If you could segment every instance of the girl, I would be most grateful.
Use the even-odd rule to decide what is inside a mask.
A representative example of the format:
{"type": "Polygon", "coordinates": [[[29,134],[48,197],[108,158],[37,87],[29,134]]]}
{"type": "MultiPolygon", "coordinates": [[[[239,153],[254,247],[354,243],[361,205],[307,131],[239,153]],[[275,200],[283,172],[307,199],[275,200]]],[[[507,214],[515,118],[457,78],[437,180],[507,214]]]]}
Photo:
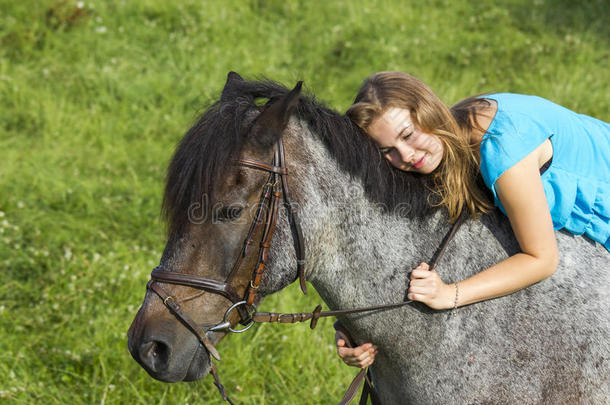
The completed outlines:
{"type": "MultiPolygon", "coordinates": [[[[433,176],[435,190],[453,222],[464,209],[474,216],[489,212],[493,207],[479,181],[479,174],[493,195],[494,203],[508,218],[520,247],[521,252],[471,277],[453,284],[445,284],[435,271],[430,271],[427,263],[422,263],[412,272],[408,298],[425,304],[434,309],[449,309],[509,294],[551,276],[558,265],[558,253],[553,230],[564,229],[576,235],[585,234],[610,250],[610,124],[569,110],[539,97],[505,93],[473,97],[460,101],[449,110],[424,83],[412,76],[398,72],[379,72],[366,79],[353,104],[345,113],[378,144],[380,151],[396,169],[433,176]]],[[[370,342],[353,349],[347,348],[343,339],[337,339],[338,354],[346,364],[364,368],[373,363],[376,348],[370,342]]]]}

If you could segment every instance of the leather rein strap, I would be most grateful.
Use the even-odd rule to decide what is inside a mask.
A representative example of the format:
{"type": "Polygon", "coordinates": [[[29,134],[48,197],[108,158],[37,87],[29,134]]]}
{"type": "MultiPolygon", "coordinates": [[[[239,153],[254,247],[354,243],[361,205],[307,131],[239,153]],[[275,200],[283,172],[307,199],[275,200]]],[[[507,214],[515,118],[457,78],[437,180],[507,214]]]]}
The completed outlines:
{"type": "MultiPolygon", "coordinates": [[[[257,323],[267,322],[294,323],[307,321],[311,319],[310,329],[314,329],[319,318],[328,317],[334,317],[359,313],[392,309],[398,308],[415,302],[411,300],[407,300],[396,303],[350,309],[325,311],[321,311],[321,305],[318,305],[313,312],[305,313],[281,313],[255,312],[252,317],[253,321],[257,323]]],[[[458,218],[444,238],[434,255],[430,267],[430,271],[434,269],[444,254],[449,243],[465,220],[466,216],[462,214],[458,218]]]]}
{"type": "MultiPolygon", "coordinates": [[[[307,293],[304,268],[306,264],[304,242],[295,204],[291,201],[286,177],[288,173],[285,163],[283,144],[281,138],[274,147],[274,156],[272,165],[248,159],[237,160],[236,164],[245,167],[268,172],[269,176],[262,190],[260,202],[238,257],[224,282],[212,279],[165,270],[159,266],[153,269],[147,288],[159,296],[163,303],[198,339],[201,343],[216,360],[220,360],[220,356],[208,337],[208,332],[221,331],[242,332],[248,329],[255,323],[270,322],[293,323],[311,320],[310,329],[314,329],[319,318],[330,317],[397,308],[410,304],[411,300],[385,305],[322,312],[320,304],[311,313],[278,313],[256,312],[255,300],[268,258],[268,254],[277,220],[280,198],[284,203],[292,233],[297,262],[297,276],[302,292],[307,293]],[[159,283],[182,285],[222,296],[232,303],[226,312],[222,323],[206,329],[199,325],[180,307],[179,303],[198,297],[201,293],[180,301],[166,292],[159,283]],[[250,254],[253,242],[253,238],[260,226],[264,227],[259,245],[258,258],[249,283],[242,298],[230,283],[239,270],[244,259],[250,254]],[[240,318],[239,322],[247,327],[237,330],[233,329],[233,323],[229,317],[232,310],[237,310],[240,318]],[[264,222],[261,218],[266,213],[264,222]]],[[[453,225],[449,232],[445,237],[433,259],[429,269],[433,269],[442,256],[448,243],[464,220],[463,214],[453,225]]],[[[352,383],[341,404],[350,402],[366,372],[361,372],[352,383]],[[349,393],[351,396],[348,402],[344,402],[349,393]]],[[[211,371],[216,385],[224,400],[233,405],[220,381],[215,365],[211,363],[211,371]]],[[[374,402],[376,397],[369,377],[365,391],[370,391],[374,402]]],[[[347,344],[352,344],[345,334],[347,344]]]]}

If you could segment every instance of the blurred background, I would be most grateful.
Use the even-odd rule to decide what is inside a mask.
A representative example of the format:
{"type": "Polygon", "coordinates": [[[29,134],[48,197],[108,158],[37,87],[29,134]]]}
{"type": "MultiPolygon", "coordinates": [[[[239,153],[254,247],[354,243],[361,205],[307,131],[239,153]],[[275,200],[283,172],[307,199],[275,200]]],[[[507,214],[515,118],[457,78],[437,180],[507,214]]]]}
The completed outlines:
{"type": "MultiPolygon", "coordinates": [[[[0,313],[0,402],[14,404],[166,404],[223,403],[209,376],[197,383],[164,384],[154,380],[130,358],[126,345],[126,332],[141,302],[151,268],[157,264],[165,243],[164,225],[159,216],[165,170],[176,143],[206,106],[218,99],[228,71],[233,70],[248,78],[268,77],[290,86],[303,79],[307,89],[332,108],[344,113],[365,77],[378,70],[401,70],[423,79],[448,105],[476,93],[506,91],[540,95],[581,113],[610,121],[610,4],[609,0],[371,1],[212,0],[208,1],[123,0],[93,1],[0,0],[0,313]]],[[[223,359],[218,369],[231,397],[239,404],[337,403],[356,370],[343,365],[335,354],[332,321],[323,319],[313,332],[306,325],[260,325],[244,335],[231,336],[218,346],[223,359]]],[[[264,301],[262,311],[310,311],[320,300],[315,293],[305,297],[294,287],[264,301]]]]}

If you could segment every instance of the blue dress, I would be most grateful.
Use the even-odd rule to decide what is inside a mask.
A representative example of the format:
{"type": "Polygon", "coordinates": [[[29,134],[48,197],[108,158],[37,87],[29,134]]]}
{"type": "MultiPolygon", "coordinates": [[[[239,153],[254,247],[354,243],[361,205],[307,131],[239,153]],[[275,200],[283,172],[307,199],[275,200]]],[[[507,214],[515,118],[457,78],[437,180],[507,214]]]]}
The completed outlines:
{"type": "Polygon", "coordinates": [[[553,155],[550,167],[540,175],[555,230],[563,228],[576,235],[584,234],[603,245],[610,251],[610,124],[591,117],[574,112],[540,97],[506,93],[481,96],[497,101],[497,112],[481,142],[481,173],[487,187],[493,192],[495,204],[506,214],[495,189],[496,180],[508,169],[521,160],[546,140],[550,139],[553,149],[553,155]]]}

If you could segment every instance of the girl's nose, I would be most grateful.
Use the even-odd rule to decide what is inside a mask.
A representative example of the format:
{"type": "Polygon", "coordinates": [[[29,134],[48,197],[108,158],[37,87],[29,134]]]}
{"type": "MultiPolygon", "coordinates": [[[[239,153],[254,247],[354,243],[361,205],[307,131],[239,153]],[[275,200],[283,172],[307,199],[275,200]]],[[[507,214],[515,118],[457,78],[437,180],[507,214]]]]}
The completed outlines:
{"type": "Polygon", "coordinates": [[[397,149],[403,162],[409,163],[414,154],[415,150],[411,147],[403,143],[403,144],[397,147],[397,149]]]}

